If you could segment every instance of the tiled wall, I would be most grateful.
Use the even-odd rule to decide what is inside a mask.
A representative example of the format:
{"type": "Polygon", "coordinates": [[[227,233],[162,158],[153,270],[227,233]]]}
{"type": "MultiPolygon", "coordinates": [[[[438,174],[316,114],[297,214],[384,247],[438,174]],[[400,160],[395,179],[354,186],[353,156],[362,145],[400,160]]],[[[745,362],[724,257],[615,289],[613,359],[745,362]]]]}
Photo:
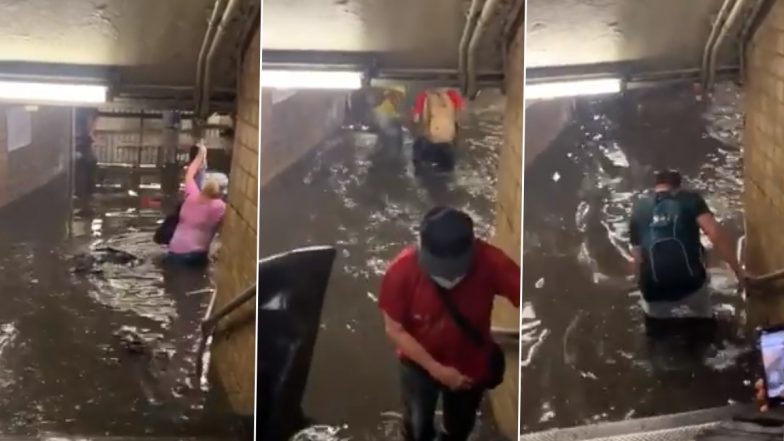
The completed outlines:
{"type": "MultiPolygon", "coordinates": [[[[744,138],[745,212],[747,227],[747,266],[752,273],[763,273],[784,268],[784,228],[781,220],[784,216],[784,117],[784,36],[784,2],[777,1],[753,37],[747,53],[747,81],[744,88],[746,120],[744,138]]],[[[757,307],[752,310],[759,318],[770,323],[784,320],[784,300],[779,296],[770,296],[763,300],[752,299],[752,304],[757,307]]]]}
{"type": "MultiPolygon", "coordinates": [[[[229,185],[228,206],[221,233],[221,248],[216,272],[217,292],[215,308],[220,308],[255,282],[257,260],[256,249],[258,176],[259,128],[259,82],[260,40],[258,31],[247,49],[243,64],[238,94],[238,108],[229,185]]],[[[250,301],[224,319],[224,326],[230,328],[230,332],[219,332],[212,349],[214,365],[234,410],[241,414],[252,415],[254,411],[255,367],[255,301],[250,301]]]]}
{"type": "MultiPolygon", "coordinates": [[[[522,169],[523,165],[522,143],[524,101],[523,97],[524,75],[524,26],[521,26],[509,49],[506,82],[507,97],[504,124],[504,146],[500,157],[498,173],[496,219],[496,235],[493,242],[501,248],[511,257],[520,263],[521,241],[522,169]]],[[[491,402],[495,418],[502,432],[510,439],[517,439],[518,404],[519,354],[517,347],[508,347],[507,352],[507,370],[504,383],[491,393],[491,402]]],[[[519,312],[504,300],[497,300],[493,313],[493,326],[505,328],[518,329],[520,325],[519,312]]]]}

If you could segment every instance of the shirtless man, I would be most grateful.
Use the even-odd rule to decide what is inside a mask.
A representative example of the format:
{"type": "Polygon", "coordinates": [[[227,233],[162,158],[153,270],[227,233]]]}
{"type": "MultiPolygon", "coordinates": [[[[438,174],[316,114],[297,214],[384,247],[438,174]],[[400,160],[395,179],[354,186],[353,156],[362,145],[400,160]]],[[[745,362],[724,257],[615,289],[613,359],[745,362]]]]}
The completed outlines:
{"type": "Polygon", "coordinates": [[[438,88],[440,89],[429,89],[420,93],[417,98],[413,113],[413,122],[419,126],[419,135],[413,145],[413,159],[416,170],[420,171],[422,166],[428,165],[439,171],[446,172],[453,171],[455,162],[454,153],[458,129],[457,122],[458,112],[463,109],[464,104],[460,95],[455,89],[438,88]]]}

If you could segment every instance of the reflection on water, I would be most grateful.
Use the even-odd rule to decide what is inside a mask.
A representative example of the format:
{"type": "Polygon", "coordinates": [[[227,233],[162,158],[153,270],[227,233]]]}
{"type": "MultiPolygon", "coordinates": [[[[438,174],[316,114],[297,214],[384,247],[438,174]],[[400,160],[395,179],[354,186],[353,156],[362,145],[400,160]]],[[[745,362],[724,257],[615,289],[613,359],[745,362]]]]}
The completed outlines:
{"type": "Polygon", "coordinates": [[[728,400],[748,398],[744,380],[750,379],[753,357],[742,299],[736,292],[733,275],[712,255],[709,263],[715,308],[721,320],[717,337],[704,344],[697,359],[676,344],[654,345],[644,339],[640,296],[628,274],[628,220],[634,196],[652,185],[652,170],[661,167],[679,168],[685,175],[688,186],[701,191],[718,218],[735,238],[742,233],[742,169],[740,93],[732,84],[722,84],[712,102],[706,105],[697,101],[688,87],[630,92],[626,97],[581,101],[570,125],[526,171],[524,262],[526,277],[524,284],[522,379],[526,396],[521,411],[523,431],[676,412],[726,404],[728,400]]]}
{"type": "MultiPolygon", "coordinates": [[[[355,435],[357,430],[351,428],[348,424],[338,426],[322,425],[313,425],[300,431],[293,436],[290,441],[351,441],[359,439],[369,441],[373,440],[396,441],[403,441],[403,437],[400,435],[402,428],[403,422],[401,413],[395,412],[382,412],[380,415],[380,421],[372,434],[366,434],[358,439],[355,435]]],[[[469,438],[469,441],[479,441],[484,439],[493,440],[499,440],[498,435],[488,436],[487,429],[478,428],[469,438]]],[[[437,428],[441,423],[442,414],[439,411],[436,416],[436,420],[437,428]]]]}
{"type": "Polygon", "coordinates": [[[209,275],[198,272],[164,269],[157,260],[161,251],[150,239],[161,212],[139,209],[139,199],[125,196],[97,195],[92,204],[74,215],[72,225],[68,225],[69,205],[64,183],[58,180],[4,210],[0,228],[3,251],[0,255],[0,292],[4,293],[0,317],[0,422],[3,434],[35,435],[43,432],[88,435],[140,435],[181,436],[191,435],[222,436],[232,434],[235,423],[217,390],[203,391],[192,384],[199,322],[210,294],[190,295],[185,293],[211,286],[209,275]]]}
{"type": "MultiPolygon", "coordinates": [[[[400,403],[398,366],[393,349],[386,339],[377,305],[379,279],[388,263],[402,248],[415,240],[419,219],[435,204],[453,205],[473,215],[480,236],[489,237],[493,235],[496,169],[502,138],[502,106],[471,111],[463,128],[456,171],[453,178],[420,182],[414,176],[410,161],[411,138],[407,135],[402,155],[384,155],[376,150],[376,137],[369,133],[345,131],[326,141],[297,164],[273,180],[261,191],[260,253],[262,257],[309,245],[335,245],[338,253],[326,298],[304,402],[305,414],[315,422],[295,438],[305,440],[398,440],[400,403]]],[[[498,439],[489,417],[483,417],[476,432],[477,439],[498,439]]]]}

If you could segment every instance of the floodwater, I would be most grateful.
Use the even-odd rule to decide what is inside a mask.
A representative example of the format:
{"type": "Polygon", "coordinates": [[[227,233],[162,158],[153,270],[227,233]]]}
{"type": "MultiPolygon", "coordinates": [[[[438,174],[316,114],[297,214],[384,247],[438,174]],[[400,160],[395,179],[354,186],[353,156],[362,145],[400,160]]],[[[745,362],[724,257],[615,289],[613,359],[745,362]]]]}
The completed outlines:
{"type": "Polygon", "coordinates": [[[3,306],[0,310],[0,429],[4,435],[62,434],[88,436],[178,436],[233,437],[236,423],[220,393],[207,379],[194,378],[198,325],[209,301],[210,275],[200,271],[164,269],[159,261],[161,250],[150,239],[161,213],[159,208],[143,208],[138,197],[102,194],[73,214],[65,178],[57,180],[2,211],[0,237],[4,252],[0,255],[0,290],[3,294],[3,306]],[[116,248],[121,253],[100,251],[104,247],[116,248]]]}
{"type": "MultiPolygon", "coordinates": [[[[498,98],[481,107],[471,108],[463,126],[459,157],[453,179],[422,184],[414,177],[410,161],[411,138],[407,136],[403,158],[377,153],[375,135],[345,130],[325,141],[302,160],[271,181],[260,193],[260,257],[311,245],[334,245],[338,255],[325,299],[304,401],[304,413],[313,422],[312,426],[294,436],[294,440],[396,440],[401,425],[398,366],[392,345],[387,341],[377,303],[379,282],[388,262],[404,247],[414,242],[420,218],[434,205],[446,204],[461,208],[473,216],[480,236],[491,237],[493,233],[497,160],[502,140],[503,99],[498,98]]],[[[477,430],[475,440],[496,440],[498,436],[485,409],[477,430]]]]}
{"type": "Polygon", "coordinates": [[[680,168],[687,179],[687,186],[701,191],[716,215],[736,240],[742,232],[742,166],[740,92],[732,84],[721,84],[713,102],[698,102],[690,86],[632,91],[624,97],[579,100],[572,122],[526,170],[525,194],[522,383],[523,396],[521,413],[522,432],[671,413],[723,405],[733,400],[749,400],[755,360],[742,297],[735,293],[734,277],[714,256],[710,264],[714,305],[721,318],[719,334],[694,353],[675,344],[649,345],[644,336],[639,296],[628,277],[628,218],[634,194],[651,186],[653,169],[660,167],[680,168]]]}

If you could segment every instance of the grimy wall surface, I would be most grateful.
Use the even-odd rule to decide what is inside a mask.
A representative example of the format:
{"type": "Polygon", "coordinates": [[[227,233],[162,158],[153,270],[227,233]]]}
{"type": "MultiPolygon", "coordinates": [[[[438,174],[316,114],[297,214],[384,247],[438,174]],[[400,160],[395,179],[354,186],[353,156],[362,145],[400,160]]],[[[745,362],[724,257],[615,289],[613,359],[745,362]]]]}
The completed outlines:
{"type": "Polygon", "coordinates": [[[571,119],[574,101],[570,98],[534,101],[526,103],[525,118],[526,125],[536,129],[525,131],[525,166],[530,165],[543,151],[547,149],[571,119]]]}
{"type": "MultiPolygon", "coordinates": [[[[524,100],[523,96],[524,76],[524,26],[520,26],[514,40],[509,49],[508,68],[506,75],[506,86],[507,96],[504,123],[504,145],[500,156],[497,189],[497,211],[495,243],[520,264],[521,236],[522,164],[523,164],[522,141],[524,100]]],[[[510,439],[516,439],[518,435],[518,384],[520,371],[519,348],[515,345],[506,348],[506,359],[507,369],[504,383],[491,393],[491,402],[494,415],[501,431],[510,439]]],[[[493,326],[504,328],[519,329],[520,323],[519,312],[506,301],[498,299],[493,312],[493,326]]]]}
{"type": "Polygon", "coordinates": [[[261,173],[261,187],[297,161],[342,125],[345,112],[346,94],[339,92],[311,91],[292,92],[266,90],[262,91],[262,124],[261,173]]]}
{"type": "Polygon", "coordinates": [[[39,107],[32,111],[25,110],[23,106],[8,105],[2,104],[0,108],[0,208],[28,194],[34,190],[48,183],[58,175],[67,172],[72,144],[72,109],[65,107],[39,107]],[[25,124],[19,125],[13,116],[10,121],[15,127],[9,127],[8,112],[23,114],[22,119],[29,115],[29,130],[25,129],[25,124]],[[22,145],[15,140],[25,139],[24,133],[29,135],[29,144],[22,145]],[[9,141],[20,146],[9,152],[9,141]],[[23,134],[21,138],[16,134],[23,134]]]}
{"type": "MultiPolygon", "coordinates": [[[[779,0],[774,5],[752,39],[748,51],[745,93],[745,112],[746,118],[744,140],[745,211],[747,228],[747,242],[746,249],[747,267],[752,274],[759,274],[784,268],[784,228],[781,223],[784,218],[784,36],[784,2],[779,0]]],[[[780,296],[770,296],[764,299],[753,301],[754,306],[753,313],[767,323],[780,322],[784,317],[784,299],[780,296]]]]}
{"type": "MultiPolygon", "coordinates": [[[[227,211],[221,232],[221,248],[216,271],[217,294],[214,308],[218,309],[255,282],[257,257],[256,250],[258,176],[259,94],[259,81],[260,45],[258,29],[251,43],[245,52],[239,85],[235,135],[232,157],[227,211]]],[[[234,410],[242,415],[254,415],[255,367],[255,301],[250,301],[226,318],[216,334],[212,348],[213,362],[224,389],[234,410]]]]}

